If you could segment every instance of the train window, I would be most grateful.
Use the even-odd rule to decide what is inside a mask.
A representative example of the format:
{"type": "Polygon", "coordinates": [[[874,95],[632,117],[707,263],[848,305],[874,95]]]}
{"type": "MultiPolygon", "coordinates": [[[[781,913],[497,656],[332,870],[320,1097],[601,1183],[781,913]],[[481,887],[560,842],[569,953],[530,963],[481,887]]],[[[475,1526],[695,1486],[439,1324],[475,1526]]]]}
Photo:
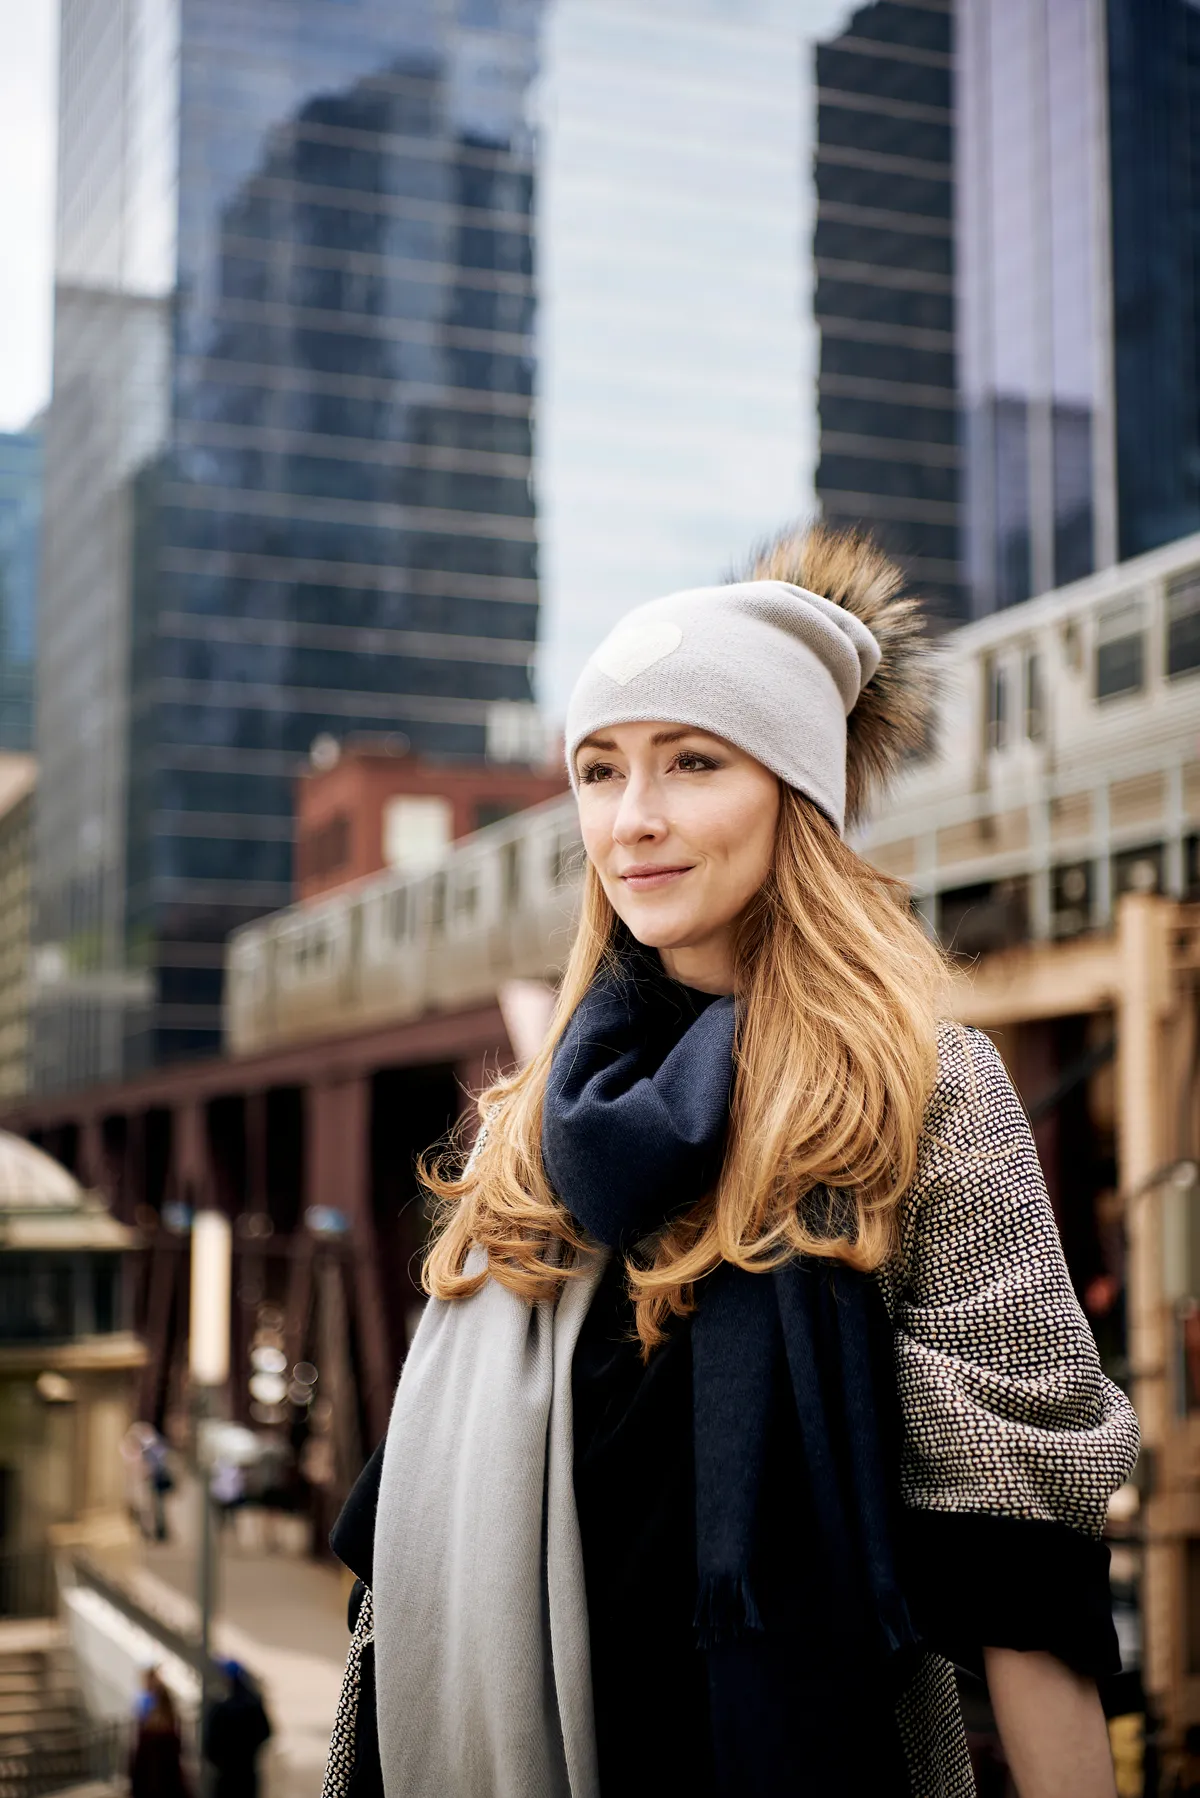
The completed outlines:
{"type": "Polygon", "coordinates": [[[389,894],[386,909],[387,927],[388,933],[393,941],[401,941],[407,932],[409,919],[409,890],[407,886],[400,886],[389,894]]]}
{"type": "Polygon", "coordinates": [[[1097,624],[1095,671],[1095,697],[1101,700],[1141,691],[1145,683],[1145,637],[1143,608],[1139,600],[1121,602],[1102,611],[1097,624]]]}
{"type": "Polygon", "coordinates": [[[431,935],[441,935],[444,931],[446,920],[447,883],[445,873],[439,873],[431,879],[429,891],[429,927],[431,935]]]}
{"type": "Polygon", "coordinates": [[[987,747],[992,750],[1001,750],[1007,746],[1009,721],[1008,670],[988,656],[985,666],[986,692],[986,737],[987,747]]]}
{"type": "Polygon", "coordinates": [[[1045,735],[1045,698],[1041,658],[1036,650],[1028,650],[1024,659],[1024,730],[1026,738],[1031,742],[1041,742],[1045,735]]]}
{"type": "Polygon", "coordinates": [[[470,919],[474,917],[478,908],[479,888],[477,879],[473,876],[461,876],[455,887],[453,902],[453,912],[455,919],[470,919]]]}
{"type": "Polygon", "coordinates": [[[576,837],[563,835],[556,839],[551,861],[550,872],[551,881],[556,886],[567,884],[576,877],[582,867],[582,848],[576,837]]]}
{"type": "Polygon", "coordinates": [[[1166,674],[1170,677],[1200,670],[1200,569],[1193,569],[1171,581],[1167,593],[1166,646],[1166,674]]]}
{"type": "Polygon", "coordinates": [[[510,841],[504,845],[501,854],[501,893],[503,909],[509,915],[519,907],[521,894],[521,877],[520,842],[510,841]]]}
{"type": "Polygon", "coordinates": [[[1164,857],[1162,844],[1152,844],[1145,847],[1128,850],[1112,858],[1112,889],[1114,898],[1118,899],[1127,893],[1150,894],[1162,892],[1164,888],[1164,857]]]}

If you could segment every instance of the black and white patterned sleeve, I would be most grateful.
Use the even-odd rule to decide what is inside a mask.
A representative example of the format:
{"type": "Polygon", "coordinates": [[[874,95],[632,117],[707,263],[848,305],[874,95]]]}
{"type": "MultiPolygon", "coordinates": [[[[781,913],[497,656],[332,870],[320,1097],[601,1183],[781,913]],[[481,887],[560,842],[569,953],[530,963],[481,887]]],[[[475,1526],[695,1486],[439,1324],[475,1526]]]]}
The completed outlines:
{"type": "Polygon", "coordinates": [[[916,1587],[942,1649],[970,1666],[983,1645],[1049,1649],[1088,1673],[1114,1670],[1117,1663],[1102,1532],[1110,1494],[1129,1477],[1138,1451],[1137,1421],[1125,1395],[1103,1375],[1094,1341],[1072,1289],[1028,1122],[994,1045],[981,1032],[945,1025],[939,1037],[939,1079],[929,1108],[916,1179],[903,1204],[900,1255],[883,1281],[895,1329],[897,1379],[905,1433],[901,1475],[916,1587]]]}
{"type": "Polygon", "coordinates": [[[383,1786],[378,1747],[375,1705],[373,1593],[360,1579],[355,1585],[351,1600],[352,1634],[323,1779],[321,1798],[383,1798],[383,1786]]]}

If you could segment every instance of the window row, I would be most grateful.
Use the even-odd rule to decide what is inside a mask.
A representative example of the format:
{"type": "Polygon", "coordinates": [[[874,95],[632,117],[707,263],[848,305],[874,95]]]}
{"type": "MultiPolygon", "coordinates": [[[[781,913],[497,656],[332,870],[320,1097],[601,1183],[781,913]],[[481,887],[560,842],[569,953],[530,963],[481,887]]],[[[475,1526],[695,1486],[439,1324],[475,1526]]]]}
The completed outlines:
{"type": "Polygon", "coordinates": [[[477,574],[531,581],[536,579],[536,546],[533,540],[466,535],[446,530],[395,527],[350,520],[339,522],[299,517],[260,517],[231,509],[166,506],[161,514],[160,541],[179,549],[283,557],[291,559],[440,571],[449,574],[477,574]]]}
{"type": "Polygon", "coordinates": [[[241,683],[289,689],[387,695],[419,694],[428,697],[526,701],[531,697],[528,664],[431,657],[296,647],[281,649],[265,645],[167,638],[160,644],[157,659],[160,677],[194,683],[241,683]]]}
{"type": "Polygon", "coordinates": [[[532,517],[534,508],[528,480],[430,468],[419,468],[301,455],[273,455],[250,451],[189,449],[178,454],[178,479],[236,492],[265,492],[501,516],[532,517]]]}
{"type": "Polygon", "coordinates": [[[242,384],[238,383],[227,401],[222,378],[229,364],[242,364],[265,372],[274,367],[302,369],[311,373],[374,378],[384,382],[451,389],[477,389],[528,397],[532,392],[533,364],[531,356],[455,347],[435,341],[405,340],[368,332],[333,331],[292,323],[267,324],[257,321],[227,321],[217,316],[205,346],[204,378],[207,415],[241,417],[244,404],[242,384]]]}
{"type": "Polygon", "coordinates": [[[222,259],[220,272],[221,294],[225,300],[252,301],[312,311],[337,313],[363,319],[409,319],[429,324],[523,336],[532,328],[535,301],[531,292],[461,284],[432,270],[426,280],[389,272],[386,267],[370,270],[317,266],[284,258],[254,257],[228,254],[222,259]]]}
{"type": "Polygon", "coordinates": [[[184,423],[241,425],[309,436],[393,443],[532,457],[532,427],[528,403],[519,410],[467,410],[444,401],[413,402],[389,380],[380,380],[378,394],[370,397],[253,380],[235,383],[224,378],[219,386],[195,378],[204,365],[193,363],[185,372],[185,383],[180,395],[179,416],[184,423]]]}
{"type": "Polygon", "coordinates": [[[171,570],[163,599],[178,609],[212,616],[284,622],[302,631],[306,625],[425,632],[487,638],[506,638],[533,643],[537,627],[537,599],[479,599],[454,592],[450,583],[436,591],[415,592],[333,584],[312,579],[256,578],[231,570],[200,573],[171,570]]]}

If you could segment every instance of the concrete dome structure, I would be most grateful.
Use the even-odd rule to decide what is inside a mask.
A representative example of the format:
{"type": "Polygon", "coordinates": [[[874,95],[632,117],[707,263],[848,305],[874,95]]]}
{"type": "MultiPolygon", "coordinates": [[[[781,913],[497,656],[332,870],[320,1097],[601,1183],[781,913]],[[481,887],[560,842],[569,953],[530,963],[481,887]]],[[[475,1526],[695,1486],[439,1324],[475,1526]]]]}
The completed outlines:
{"type": "Polygon", "coordinates": [[[121,1251],[135,1246],[134,1232],[113,1218],[100,1195],[87,1191],[65,1167],[35,1145],[12,1133],[0,1130],[0,1250],[86,1250],[121,1251]]]}
{"type": "Polygon", "coordinates": [[[77,1210],[85,1206],[87,1195],[76,1179],[57,1161],[27,1140],[9,1132],[0,1130],[0,1211],[61,1210],[77,1210]]]}

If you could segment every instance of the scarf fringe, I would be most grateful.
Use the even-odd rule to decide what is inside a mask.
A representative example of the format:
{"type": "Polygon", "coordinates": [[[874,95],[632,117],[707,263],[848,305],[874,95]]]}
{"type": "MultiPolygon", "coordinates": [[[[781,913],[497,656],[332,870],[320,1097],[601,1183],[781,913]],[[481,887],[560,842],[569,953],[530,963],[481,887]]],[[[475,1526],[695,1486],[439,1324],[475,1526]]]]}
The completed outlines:
{"type": "Polygon", "coordinates": [[[694,1621],[698,1647],[705,1650],[737,1641],[750,1632],[763,1632],[765,1628],[748,1577],[739,1574],[721,1573],[706,1576],[699,1591],[694,1621]]]}

